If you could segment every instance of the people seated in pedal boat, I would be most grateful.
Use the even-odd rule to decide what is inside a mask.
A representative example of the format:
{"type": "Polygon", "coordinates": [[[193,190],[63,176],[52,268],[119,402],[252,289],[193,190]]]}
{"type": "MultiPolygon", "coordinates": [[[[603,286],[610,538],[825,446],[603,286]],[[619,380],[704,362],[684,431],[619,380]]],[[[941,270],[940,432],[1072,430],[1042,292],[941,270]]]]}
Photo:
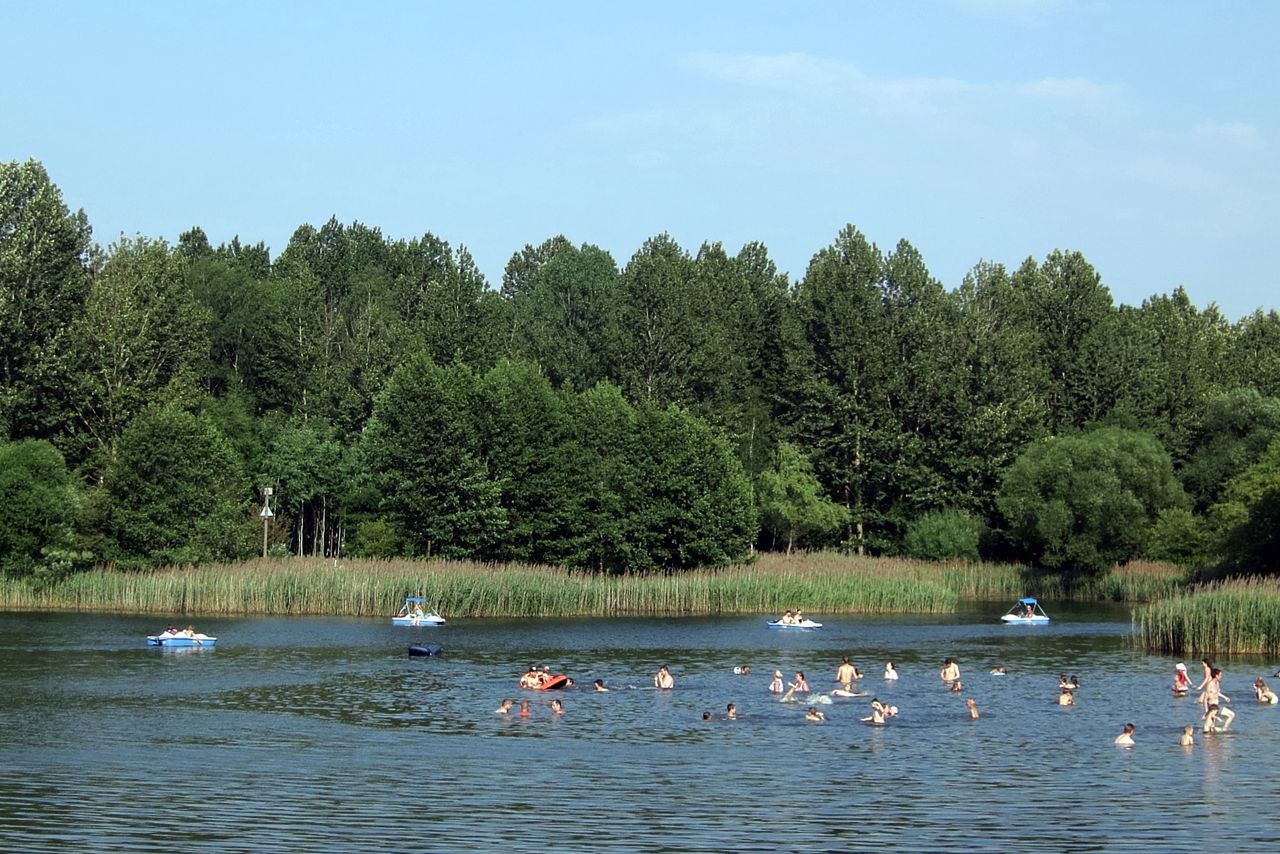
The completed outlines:
{"type": "Polygon", "coordinates": [[[787,625],[792,625],[796,623],[796,618],[791,610],[787,610],[778,621],[780,624],[787,625]]]}
{"type": "Polygon", "coordinates": [[[535,665],[530,665],[528,671],[520,677],[519,684],[521,688],[537,688],[541,683],[541,675],[538,669],[535,665]]]}
{"type": "Polygon", "coordinates": [[[1255,697],[1260,703],[1275,704],[1280,701],[1280,697],[1267,686],[1263,678],[1260,676],[1254,680],[1255,697]]]}

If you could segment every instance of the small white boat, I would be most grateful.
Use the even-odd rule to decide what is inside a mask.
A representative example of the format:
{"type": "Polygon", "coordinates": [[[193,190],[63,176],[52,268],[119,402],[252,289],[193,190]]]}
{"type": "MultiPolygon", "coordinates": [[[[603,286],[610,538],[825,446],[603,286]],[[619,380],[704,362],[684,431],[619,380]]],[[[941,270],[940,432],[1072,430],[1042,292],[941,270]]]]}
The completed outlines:
{"type": "Polygon", "coordinates": [[[435,626],[442,625],[447,621],[434,608],[424,607],[426,600],[422,597],[406,597],[404,605],[398,614],[392,617],[392,625],[407,626],[435,626]]]}
{"type": "Polygon", "coordinates": [[[821,628],[823,624],[807,618],[797,622],[784,622],[781,620],[775,620],[767,621],[767,626],[771,628],[784,629],[812,629],[821,628]]]}
{"type": "Polygon", "coordinates": [[[1046,624],[1050,622],[1050,618],[1045,612],[1037,599],[1030,597],[1023,597],[1000,619],[1007,624],[1046,624]]]}
{"type": "Polygon", "coordinates": [[[216,644],[217,638],[187,630],[170,629],[159,634],[146,637],[148,645],[169,648],[211,647],[216,644]]]}

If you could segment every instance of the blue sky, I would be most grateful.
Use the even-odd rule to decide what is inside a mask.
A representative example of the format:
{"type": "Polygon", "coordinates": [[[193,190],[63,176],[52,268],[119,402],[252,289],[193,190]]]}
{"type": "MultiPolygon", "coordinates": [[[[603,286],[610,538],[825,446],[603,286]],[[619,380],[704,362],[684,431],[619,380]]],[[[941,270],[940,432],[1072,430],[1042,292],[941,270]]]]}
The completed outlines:
{"type": "Polygon", "coordinates": [[[666,231],[692,253],[705,241],[721,241],[731,253],[757,239],[794,281],[847,222],[887,250],[904,238],[920,249],[933,275],[953,289],[980,258],[1016,265],[1057,248],[1080,250],[1098,269],[1118,302],[1133,304],[1181,285],[1201,307],[1215,301],[1229,319],[1278,304],[1273,250],[1280,216],[1280,61],[1274,48],[1280,4],[1022,0],[785,4],[737,2],[559,3],[317,3],[5,2],[0,30],[0,160],[42,160],[72,208],[83,207],[103,245],[124,234],[168,238],[199,224],[215,244],[236,236],[280,251],[299,224],[359,220],[399,239],[431,233],[469,250],[494,287],[510,254],[557,234],[608,249],[621,266],[652,235],[666,231]]]}

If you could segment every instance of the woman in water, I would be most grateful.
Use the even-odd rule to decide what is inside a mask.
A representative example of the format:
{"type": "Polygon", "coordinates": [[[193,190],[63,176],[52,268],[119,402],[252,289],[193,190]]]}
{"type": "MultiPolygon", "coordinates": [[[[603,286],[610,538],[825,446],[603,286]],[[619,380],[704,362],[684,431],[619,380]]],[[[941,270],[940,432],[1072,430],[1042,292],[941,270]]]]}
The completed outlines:
{"type": "Polygon", "coordinates": [[[804,673],[797,671],[795,677],[795,682],[788,683],[789,687],[783,698],[784,701],[790,700],[795,694],[809,695],[810,689],[805,678],[804,673]]]}
{"type": "Polygon", "coordinates": [[[503,699],[499,707],[495,711],[495,713],[504,715],[507,714],[514,704],[512,699],[503,699]]]}
{"type": "Polygon", "coordinates": [[[563,705],[561,700],[557,699],[553,699],[551,702],[550,707],[553,714],[558,715],[563,714],[563,705]]]}
{"type": "Polygon", "coordinates": [[[825,721],[825,714],[815,708],[815,707],[811,706],[806,710],[806,720],[810,721],[819,722],[825,721]]]}
{"type": "Polygon", "coordinates": [[[860,720],[876,725],[884,725],[885,721],[885,707],[874,697],[870,705],[871,711],[871,715],[860,720]]]}
{"type": "Polygon", "coordinates": [[[594,690],[597,692],[608,692],[609,690],[605,685],[602,679],[597,678],[593,684],[594,690]]]}
{"type": "Polygon", "coordinates": [[[1125,747],[1133,747],[1135,743],[1133,736],[1135,729],[1134,723],[1126,723],[1121,734],[1116,737],[1114,741],[1114,745],[1125,747]]]}
{"type": "Polygon", "coordinates": [[[1195,690],[1199,691],[1203,691],[1212,679],[1213,666],[1208,658],[1202,658],[1201,662],[1203,670],[1203,677],[1201,683],[1197,685],[1195,690]]]}
{"type": "Polygon", "coordinates": [[[945,683],[951,683],[960,680],[960,670],[954,659],[948,658],[944,660],[944,665],[940,673],[940,679],[945,683]]]}
{"type": "Polygon", "coordinates": [[[726,709],[726,718],[731,720],[736,719],[736,705],[733,703],[728,703],[726,709]]]}
{"type": "Polygon", "coordinates": [[[662,665],[659,669],[654,678],[654,686],[659,689],[668,690],[674,688],[674,679],[666,665],[662,665]]]}
{"type": "Polygon", "coordinates": [[[884,678],[887,680],[896,680],[900,677],[893,661],[888,661],[885,665],[884,678]]]}
{"type": "Polygon", "coordinates": [[[772,694],[781,694],[784,690],[784,686],[782,678],[782,672],[779,670],[775,670],[772,681],[769,689],[772,694]]]}
{"type": "Polygon", "coordinates": [[[1071,691],[1068,687],[1062,687],[1056,703],[1061,706],[1070,706],[1074,705],[1074,697],[1071,691]]]}

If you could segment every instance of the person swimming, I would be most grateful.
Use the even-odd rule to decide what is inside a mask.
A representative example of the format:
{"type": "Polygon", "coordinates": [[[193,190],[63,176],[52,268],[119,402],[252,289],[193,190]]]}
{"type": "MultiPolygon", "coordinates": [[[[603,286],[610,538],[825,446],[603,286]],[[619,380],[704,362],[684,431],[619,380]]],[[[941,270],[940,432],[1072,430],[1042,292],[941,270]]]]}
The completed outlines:
{"type": "Polygon", "coordinates": [[[899,674],[893,661],[889,661],[885,663],[884,679],[889,680],[896,680],[899,678],[899,674]]]}
{"type": "Polygon", "coordinates": [[[979,714],[975,700],[971,698],[966,698],[965,703],[971,719],[979,719],[979,714]]]}
{"type": "Polygon", "coordinates": [[[1075,703],[1073,693],[1069,687],[1061,687],[1059,695],[1057,699],[1057,704],[1060,706],[1073,706],[1075,703]]]}
{"type": "Polygon", "coordinates": [[[1190,726],[1184,726],[1182,734],[1179,740],[1179,745],[1185,747],[1190,747],[1194,745],[1194,739],[1193,737],[1194,727],[1190,726]]]}
{"type": "Polygon", "coordinates": [[[810,706],[806,711],[806,720],[817,722],[821,722],[826,720],[824,713],[816,709],[816,707],[810,706]]]}
{"type": "Polygon", "coordinates": [[[518,716],[522,718],[532,717],[532,711],[528,700],[521,700],[520,702],[518,716]]]}
{"type": "Polygon", "coordinates": [[[560,715],[564,712],[562,701],[558,699],[553,699],[551,702],[550,707],[553,714],[560,715]]]}
{"type": "Polygon", "coordinates": [[[726,709],[726,718],[731,720],[736,719],[736,705],[733,703],[728,703],[726,709]]]}
{"type": "Polygon", "coordinates": [[[599,692],[608,692],[609,690],[602,679],[597,678],[593,684],[594,691],[599,692]]]}
{"type": "Polygon", "coordinates": [[[775,670],[769,689],[771,693],[780,694],[785,690],[782,677],[782,672],[779,670],[775,670]]]}
{"type": "Polygon", "coordinates": [[[508,713],[514,704],[514,701],[510,699],[503,699],[497,709],[495,709],[495,713],[504,715],[508,713]]]}
{"type": "Polygon", "coordinates": [[[1133,747],[1135,743],[1133,736],[1135,729],[1134,723],[1126,723],[1121,734],[1114,739],[1114,744],[1118,746],[1127,747],[1133,747]]]}

